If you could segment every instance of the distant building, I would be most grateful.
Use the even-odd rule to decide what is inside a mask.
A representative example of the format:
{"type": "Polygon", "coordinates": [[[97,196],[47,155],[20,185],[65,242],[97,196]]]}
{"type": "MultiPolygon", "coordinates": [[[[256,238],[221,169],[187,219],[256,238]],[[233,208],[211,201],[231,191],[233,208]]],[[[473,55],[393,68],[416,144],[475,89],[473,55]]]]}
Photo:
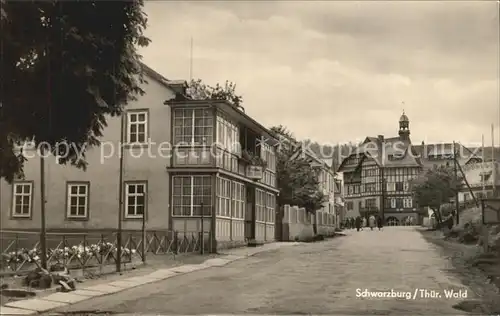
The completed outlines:
{"type": "MultiPolygon", "coordinates": [[[[453,144],[430,144],[412,145],[410,137],[409,119],[404,112],[399,121],[399,137],[386,138],[382,135],[375,137],[367,137],[363,143],[352,153],[342,161],[338,171],[343,173],[345,194],[346,212],[346,217],[367,216],[371,214],[383,214],[385,225],[401,225],[410,218],[416,224],[422,222],[423,217],[427,215],[427,211],[415,204],[410,187],[410,181],[415,178],[423,171],[438,165],[449,164],[453,165],[453,144]]],[[[455,142],[455,150],[459,164],[464,166],[482,161],[481,157],[471,150],[455,142]]]]}

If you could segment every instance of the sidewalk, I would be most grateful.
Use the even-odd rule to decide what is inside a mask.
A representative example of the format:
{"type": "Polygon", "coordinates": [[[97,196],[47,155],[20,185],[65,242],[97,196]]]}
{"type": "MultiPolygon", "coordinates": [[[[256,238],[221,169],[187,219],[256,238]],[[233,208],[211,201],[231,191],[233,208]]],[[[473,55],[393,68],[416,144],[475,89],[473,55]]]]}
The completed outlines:
{"type": "MultiPolygon", "coordinates": [[[[123,275],[116,274],[106,280],[87,281],[82,289],[78,288],[74,291],[66,293],[59,292],[35,298],[10,302],[0,307],[0,315],[31,315],[45,312],[79,302],[106,295],[117,293],[138,286],[163,280],[180,275],[214,267],[221,267],[237,260],[243,259],[260,253],[279,249],[279,248],[298,245],[302,243],[278,242],[252,248],[242,248],[223,250],[218,255],[209,257],[192,256],[198,260],[197,264],[189,263],[166,268],[158,265],[155,267],[147,267],[135,270],[137,273],[127,273],[123,275]]],[[[186,260],[192,262],[197,260],[186,260]]]]}

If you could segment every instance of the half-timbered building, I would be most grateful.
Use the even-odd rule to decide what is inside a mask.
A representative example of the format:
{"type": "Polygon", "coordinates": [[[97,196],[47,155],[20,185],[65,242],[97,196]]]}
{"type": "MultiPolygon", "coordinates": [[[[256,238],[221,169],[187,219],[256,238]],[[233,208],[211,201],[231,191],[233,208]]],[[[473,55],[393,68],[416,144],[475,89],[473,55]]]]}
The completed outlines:
{"type": "Polygon", "coordinates": [[[481,158],[472,151],[458,143],[452,144],[424,144],[416,146],[412,145],[410,138],[409,119],[404,112],[399,121],[399,137],[386,138],[382,135],[375,137],[367,137],[357,149],[341,162],[338,172],[343,172],[346,207],[346,217],[367,216],[371,214],[378,214],[383,217],[386,225],[399,225],[409,221],[415,224],[422,222],[424,216],[427,216],[427,211],[416,205],[410,187],[411,181],[424,171],[436,165],[453,164],[454,153],[460,165],[467,165],[480,162],[481,158]]]}

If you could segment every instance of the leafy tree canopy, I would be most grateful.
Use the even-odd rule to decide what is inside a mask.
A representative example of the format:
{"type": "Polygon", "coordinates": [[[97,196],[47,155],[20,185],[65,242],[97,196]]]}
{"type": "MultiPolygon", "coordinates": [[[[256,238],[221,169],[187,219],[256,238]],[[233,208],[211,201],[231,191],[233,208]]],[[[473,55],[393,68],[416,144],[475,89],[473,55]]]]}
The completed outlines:
{"type": "Polygon", "coordinates": [[[37,145],[43,142],[53,154],[61,157],[60,162],[85,168],[86,163],[78,154],[87,148],[98,145],[108,115],[120,115],[126,103],[144,92],[139,86],[142,80],[137,46],[146,46],[150,41],[143,34],[147,23],[142,0],[125,1],[11,1],[0,0],[1,9],[0,13],[2,52],[0,71],[0,177],[10,181],[17,176],[22,176],[24,157],[15,149],[26,141],[34,140],[37,145]]]}
{"type": "Polygon", "coordinates": [[[241,108],[243,109],[242,105],[243,99],[241,95],[236,94],[236,84],[230,81],[226,81],[224,86],[217,83],[215,87],[204,84],[200,78],[196,80],[192,79],[188,85],[187,93],[189,97],[195,100],[222,100],[227,101],[237,108],[241,108]]]}
{"type": "Polygon", "coordinates": [[[429,170],[417,178],[412,183],[412,190],[417,204],[422,207],[428,207],[437,212],[443,204],[448,203],[452,197],[453,198],[460,188],[462,182],[462,178],[458,176],[456,178],[452,168],[448,166],[435,166],[434,168],[429,170]]]}
{"type": "MultiPolygon", "coordinates": [[[[322,207],[322,204],[327,201],[327,197],[320,190],[318,178],[318,171],[313,168],[310,161],[306,158],[299,154],[297,158],[291,159],[295,149],[286,147],[277,152],[277,176],[278,186],[280,193],[278,197],[278,201],[280,206],[287,204],[303,207],[310,212],[314,212],[322,207]]],[[[286,136],[293,137],[291,133],[283,126],[280,126],[271,128],[272,131],[286,136]]]]}

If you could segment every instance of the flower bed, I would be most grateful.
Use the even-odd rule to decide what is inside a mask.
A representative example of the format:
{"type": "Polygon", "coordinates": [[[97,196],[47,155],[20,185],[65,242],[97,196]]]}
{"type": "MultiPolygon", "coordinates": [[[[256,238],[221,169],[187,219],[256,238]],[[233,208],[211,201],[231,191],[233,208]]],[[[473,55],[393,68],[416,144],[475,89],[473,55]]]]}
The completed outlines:
{"type": "MultiPolygon", "coordinates": [[[[47,249],[47,258],[49,265],[58,264],[63,264],[70,267],[87,265],[91,259],[95,259],[98,263],[103,264],[110,261],[115,261],[117,249],[113,243],[107,242],[101,242],[85,246],[81,244],[77,246],[51,249],[47,249]]],[[[41,252],[40,248],[36,248],[30,249],[22,248],[15,251],[2,254],[2,260],[1,265],[15,272],[17,265],[26,264],[32,265],[34,264],[38,266],[41,260],[41,252]]],[[[136,250],[122,247],[122,256],[129,260],[131,259],[132,255],[136,254],[136,250]]]]}

